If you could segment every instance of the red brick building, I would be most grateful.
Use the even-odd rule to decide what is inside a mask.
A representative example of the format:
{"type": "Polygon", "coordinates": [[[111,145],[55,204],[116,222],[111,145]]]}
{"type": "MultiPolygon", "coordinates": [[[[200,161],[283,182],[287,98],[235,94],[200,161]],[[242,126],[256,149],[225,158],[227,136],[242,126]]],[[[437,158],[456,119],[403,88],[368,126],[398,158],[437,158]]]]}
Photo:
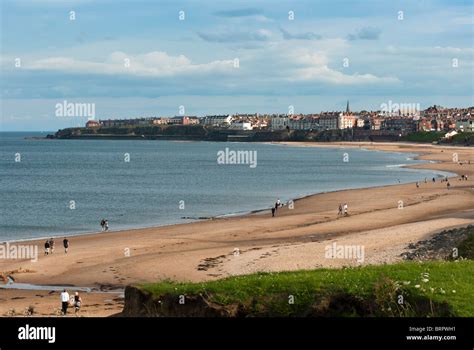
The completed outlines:
{"type": "Polygon", "coordinates": [[[98,121],[94,120],[90,120],[86,122],[86,128],[96,128],[100,127],[100,123],[98,121]]]}

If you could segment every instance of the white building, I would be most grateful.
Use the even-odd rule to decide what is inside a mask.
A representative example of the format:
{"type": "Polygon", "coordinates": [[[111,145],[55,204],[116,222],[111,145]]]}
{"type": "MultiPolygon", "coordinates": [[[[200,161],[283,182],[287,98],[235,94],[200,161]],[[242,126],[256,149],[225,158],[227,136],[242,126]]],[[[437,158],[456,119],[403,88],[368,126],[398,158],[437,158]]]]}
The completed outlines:
{"type": "Polygon", "coordinates": [[[206,116],[203,121],[204,126],[205,125],[216,126],[229,126],[232,120],[232,115],[213,115],[211,116],[206,116]]]}
{"type": "Polygon", "coordinates": [[[458,132],[454,130],[451,131],[446,133],[443,138],[445,139],[449,139],[458,134],[458,132]]]}
{"type": "Polygon", "coordinates": [[[288,122],[289,128],[292,130],[318,130],[319,128],[319,119],[317,118],[290,118],[288,122]]]}
{"type": "Polygon", "coordinates": [[[238,122],[232,122],[229,128],[229,129],[238,130],[252,130],[253,128],[250,122],[240,121],[236,121],[238,122]]]}
{"type": "Polygon", "coordinates": [[[474,119],[463,119],[465,120],[460,120],[456,121],[456,129],[465,132],[474,132],[474,119]]]}
{"type": "Polygon", "coordinates": [[[337,124],[338,129],[345,129],[352,128],[356,125],[357,121],[355,117],[351,115],[344,115],[342,112],[338,117],[338,126],[337,124]]]}
{"type": "Polygon", "coordinates": [[[274,130],[282,130],[287,128],[288,125],[289,127],[289,118],[287,117],[282,116],[279,116],[271,118],[271,129],[274,130]]]}

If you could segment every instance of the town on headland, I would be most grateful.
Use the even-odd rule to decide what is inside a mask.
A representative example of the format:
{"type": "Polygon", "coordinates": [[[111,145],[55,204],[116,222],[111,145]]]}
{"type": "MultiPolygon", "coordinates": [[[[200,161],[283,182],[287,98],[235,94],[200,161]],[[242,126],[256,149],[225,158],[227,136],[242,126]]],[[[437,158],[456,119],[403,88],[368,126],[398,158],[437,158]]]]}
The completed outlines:
{"type": "Polygon", "coordinates": [[[297,114],[292,112],[285,114],[234,114],[195,116],[181,115],[170,117],[142,117],[127,119],[103,119],[89,118],[83,127],[73,127],[59,130],[54,134],[50,134],[46,138],[73,139],[152,139],[175,140],[236,141],[258,142],[279,141],[401,141],[473,145],[474,141],[474,107],[460,108],[446,108],[435,105],[421,111],[419,107],[406,104],[385,104],[379,111],[351,111],[348,100],[345,111],[323,111],[318,114],[297,114]]]}

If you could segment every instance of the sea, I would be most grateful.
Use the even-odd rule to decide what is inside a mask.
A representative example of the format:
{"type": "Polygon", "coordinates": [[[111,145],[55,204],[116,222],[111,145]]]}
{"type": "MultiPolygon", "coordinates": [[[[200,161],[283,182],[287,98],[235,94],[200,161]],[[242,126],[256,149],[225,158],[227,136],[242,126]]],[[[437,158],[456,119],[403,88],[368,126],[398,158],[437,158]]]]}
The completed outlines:
{"type": "Polygon", "coordinates": [[[416,154],[384,152],[360,149],[297,147],[274,144],[235,142],[193,142],[142,140],[52,140],[42,139],[47,133],[0,132],[0,242],[82,234],[100,231],[100,219],[107,219],[111,231],[184,223],[213,217],[237,215],[270,208],[279,199],[284,202],[317,193],[332,191],[421,181],[425,178],[442,177],[453,174],[432,170],[410,169],[402,166],[425,162],[415,159],[416,154]]]}

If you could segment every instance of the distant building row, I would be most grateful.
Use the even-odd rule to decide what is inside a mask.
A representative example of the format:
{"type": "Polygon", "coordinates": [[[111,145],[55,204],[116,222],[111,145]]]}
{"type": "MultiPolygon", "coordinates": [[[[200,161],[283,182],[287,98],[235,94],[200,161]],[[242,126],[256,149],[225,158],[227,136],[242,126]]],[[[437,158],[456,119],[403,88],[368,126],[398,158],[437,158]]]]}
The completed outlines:
{"type": "Polygon", "coordinates": [[[414,114],[389,114],[379,111],[362,111],[356,114],[349,111],[349,104],[344,112],[322,112],[318,114],[295,115],[277,114],[257,114],[211,115],[199,118],[195,116],[177,116],[169,118],[150,118],[91,120],[86,123],[86,127],[90,128],[105,127],[128,127],[162,125],[193,125],[200,124],[210,127],[238,130],[270,129],[275,131],[280,130],[339,130],[360,128],[368,130],[382,130],[397,131],[403,134],[419,131],[451,131],[474,132],[474,107],[463,109],[445,109],[438,106],[434,106],[414,114]]]}
{"type": "Polygon", "coordinates": [[[271,119],[271,126],[272,130],[280,130],[284,129],[293,130],[341,130],[346,129],[361,128],[369,130],[380,130],[399,131],[403,134],[419,131],[450,131],[455,130],[465,132],[474,132],[474,117],[469,116],[463,119],[424,117],[404,117],[360,116],[346,115],[342,113],[336,114],[330,113],[322,114],[318,117],[313,116],[309,117],[305,116],[282,116],[271,119]]]}
{"type": "Polygon", "coordinates": [[[194,116],[177,116],[170,118],[163,117],[161,118],[146,118],[124,119],[91,120],[87,121],[86,128],[113,127],[133,127],[142,126],[165,125],[193,125],[202,124],[207,126],[220,127],[225,127],[230,129],[243,130],[251,130],[255,128],[264,128],[268,127],[268,123],[264,120],[259,119],[256,115],[254,118],[242,118],[239,116],[234,117],[230,115],[214,115],[201,118],[194,116]]]}
{"type": "Polygon", "coordinates": [[[86,123],[86,127],[90,128],[99,127],[128,127],[141,126],[164,125],[193,125],[201,123],[198,117],[192,116],[176,116],[169,118],[146,118],[124,119],[120,119],[94,120],[90,120],[86,123]]]}

